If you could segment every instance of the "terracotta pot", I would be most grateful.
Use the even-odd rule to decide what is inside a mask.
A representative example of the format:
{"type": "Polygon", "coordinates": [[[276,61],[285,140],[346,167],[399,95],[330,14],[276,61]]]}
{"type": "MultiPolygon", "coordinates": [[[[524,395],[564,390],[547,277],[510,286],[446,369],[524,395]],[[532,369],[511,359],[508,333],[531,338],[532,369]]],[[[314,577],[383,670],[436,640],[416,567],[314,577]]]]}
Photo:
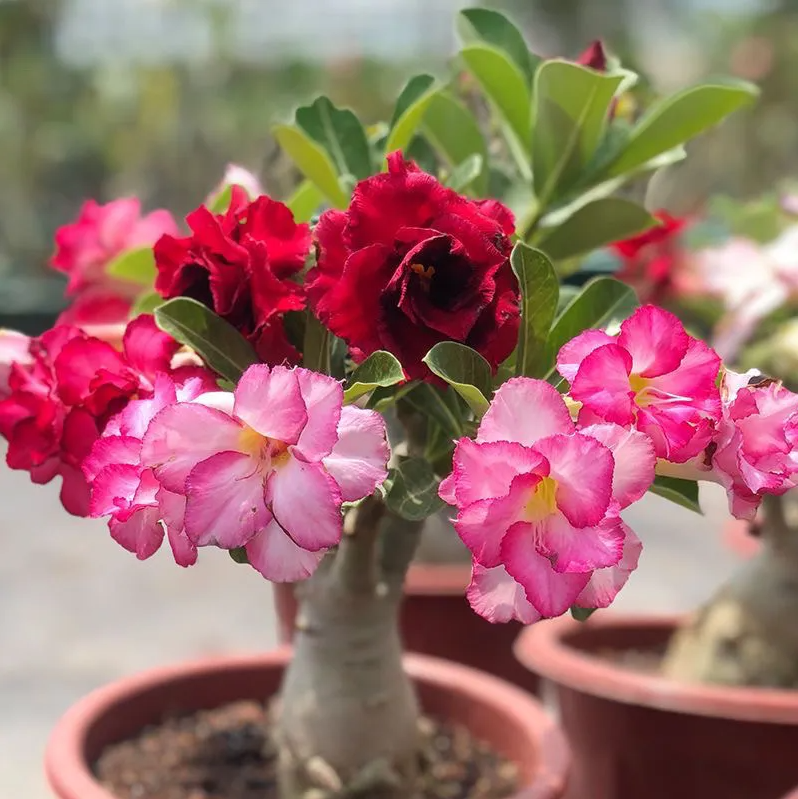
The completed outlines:
{"type": "MultiPolygon", "coordinates": [[[[46,749],[45,764],[49,783],[59,799],[115,799],[95,779],[90,768],[105,746],[131,736],[169,713],[209,708],[243,699],[264,699],[276,693],[292,650],[285,648],[261,655],[220,658],[158,668],[120,680],[90,694],[69,709],[56,726],[46,749]]],[[[514,799],[557,799],[563,793],[569,761],[568,747],[560,730],[535,699],[507,683],[461,665],[419,655],[407,655],[406,668],[415,681],[425,712],[467,726],[477,737],[488,742],[519,765],[524,786],[514,799]]]]}
{"type": "MultiPolygon", "coordinates": [[[[465,598],[465,590],[470,580],[470,566],[445,564],[412,564],[408,574],[401,616],[402,637],[407,651],[431,655],[464,664],[490,673],[533,693],[538,692],[539,678],[520,664],[514,655],[512,647],[523,626],[517,623],[491,624],[473,612],[465,598]]],[[[282,643],[289,643],[292,638],[297,608],[292,586],[284,584],[274,584],[275,600],[282,643]]]]}
{"type": "Polygon", "coordinates": [[[681,619],[677,617],[626,617],[602,614],[583,624],[566,617],[538,624],[525,631],[516,645],[516,654],[526,665],[555,686],[563,726],[575,754],[568,796],[575,799],[779,799],[798,782],[798,691],[715,686],[680,683],[597,656],[607,652],[661,652],[681,619]]]}

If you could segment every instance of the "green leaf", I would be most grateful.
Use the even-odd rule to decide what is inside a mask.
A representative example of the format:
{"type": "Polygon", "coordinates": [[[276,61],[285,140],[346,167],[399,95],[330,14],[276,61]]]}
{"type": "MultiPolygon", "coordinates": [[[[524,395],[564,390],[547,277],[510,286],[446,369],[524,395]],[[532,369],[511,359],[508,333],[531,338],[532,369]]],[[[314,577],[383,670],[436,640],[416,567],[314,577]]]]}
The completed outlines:
{"type": "Polygon", "coordinates": [[[472,187],[477,196],[483,196],[487,193],[488,177],[488,160],[486,143],[476,119],[466,107],[447,92],[443,91],[434,95],[427,107],[422,126],[425,137],[453,169],[462,164],[472,155],[480,155],[483,159],[479,175],[473,180],[472,187]]]}
{"type": "Polygon", "coordinates": [[[434,473],[430,464],[425,458],[409,458],[400,462],[395,468],[390,470],[390,484],[385,497],[386,505],[392,512],[409,521],[420,521],[441,510],[445,504],[438,495],[439,480],[434,473]]]}
{"type": "Polygon", "coordinates": [[[252,347],[233,326],[218,316],[205,306],[195,300],[183,297],[178,297],[166,302],[155,310],[154,315],[158,327],[182,344],[195,351],[209,367],[223,377],[233,382],[237,382],[243,372],[251,365],[260,361],[252,347]]]}
{"type": "Polygon", "coordinates": [[[527,77],[530,82],[539,59],[531,54],[521,32],[508,18],[499,12],[483,8],[468,8],[460,11],[457,20],[457,30],[464,43],[483,42],[493,46],[505,52],[527,77]]]}
{"type": "Polygon", "coordinates": [[[386,351],[375,351],[355,369],[347,382],[347,386],[344,392],[344,403],[348,404],[379,387],[389,387],[402,382],[405,378],[401,364],[394,355],[386,351]]]}
{"type": "Polygon", "coordinates": [[[562,194],[578,180],[596,152],[608,124],[610,104],[623,79],[623,74],[603,74],[570,62],[555,60],[543,63],[536,72],[534,94],[534,130],[532,144],[532,159],[535,190],[541,203],[546,205],[553,198],[562,194]]]}
{"type": "Polygon", "coordinates": [[[657,225],[657,220],[641,206],[628,200],[614,197],[609,197],[592,201],[575,211],[573,215],[556,227],[550,229],[540,228],[535,244],[553,260],[560,260],[584,255],[608,244],[630,237],[657,225]]]}
{"type": "Polygon", "coordinates": [[[511,266],[518,280],[521,292],[521,324],[516,354],[515,371],[518,376],[538,377],[546,363],[547,341],[558,303],[559,289],[559,281],[551,263],[544,253],[518,242],[511,253],[511,266]]]}
{"type": "Polygon", "coordinates": [[[576,620],[582,622],[587,621],[590,617],[598,608],[585,608],[575,605],[570,608],[571,616],[576,620]]]}
{"type": "Polygon", "coordinates": [[[625,173],[640,166],[662,153],[683,144],[699,134],[717,124],[734,111],[754,101],[758,94],[756,87],[743,81],[730,82],[726,84],[702,85],[686,89],[656,104],[645,114],[632,131],[625,147],[604,171],[603,177],[607,178],[625,173]]]}
{"type": "Polygon", "coordinates": [[[229,207],[232,197],[233,184],[228,184],[223,187],[213,198],[208,206],[209,210],[214,214],[225,214],[229,207]]]}
{"type": "Polygon", "coordinates": [[[165,301],[161,295],[154,291],[144,293],[137,298],[132,307],[130,315],[133,317],[143,314],[152,314],[158,307],[162,305],[165,301]]]}
{"type": "Polygon", "coordinates": [[[457,192],[462,192],[479,177],[483,170],[483,157],[478,154],[473,154],[454,169],[446,181],[446,185],[457,192]]]}
{"type": "Polygon", "coordinates": [[[555,321],[549,336],[547,352],[548,377],[552,375],[556,356],[562,346],[584,330],[606,328],[609,324],[626,318],[638,305],[636,294],[629,286],[613,278],[599,277],[588,282],[581,291],[566,307],[555,321]]]}
{"type": "Polygon", "coordinates": [[[461,55],[469,70],[479,83],[488,98],[507,122],[510,128],[524,152],[528,151],[530,139],[531,121],[531,99],[529,83],[523,72],[504,52],[492,46],[481,44],[471,44],[462,49],[461,55]]]}
{"type": "Polygon", "coordinates": [[[658,475],[648,490],[652,493],[667,499],[681,506],[700,514],[703,513],[699,503],[698,483],[694,481],[658,475]]]}
{"type": "Polygon", "coordinates": [[[239,564],[249,564],[248,557],[245,547],[238,547],[228,550],[229,555],[233,561],[239,564]]]}
{"type": "Polygon", "coordinates": [[[475,414],[481,418],[489,406],[488,398],[492,390],[492,379],[490,365],[478,352],[460,343],[447,341],[437,343],[423,359],[432,372],[453,387],[463,398],[475,414]]]}
{"type": "Polygon", "coordinates": [[[286,203],[293,215],[296,222],[300,223],[309,222],[324,201],[324,195],[321,191],[314,183],[309,180],[304,180],[287,200],[286,203]]]}
{"type": "Polygon", "coordinates": [[[436,93],[440,90],[432,76],[423,74],[410,79],[400,94],[395,107],[385,147],[385,152],[389,153],[399,150],[404,151],[421,124],[427,109],[436,93]]]}
{"type": "Polygon", "coordinates": [[[290,125],[278,125],[273,130],[274,135],[280,146],[291,158],[302,174],[316,185],[336,208],[345,208],[348,203],[348,197],[339,184],[336,168],[327,152],[307,134],[298,128],[290,125]]]}
{"type": "Polygon", "coordinates": [[[371,155],[365,132],[357,116],[350,109],[339,109],[325,96],[317,98],[311,105],[299,107],[295,113],[296,124],[326,150],[336,165],[340,175],[351,175],[360,180],[372,174],[371,155]]]}
{"type": "Polygon", "coordinates": [[[152,245],[125,251],[109,263],[107,270],[107,275],[141,285],[150,287],[154,285],[157,273],[152,245]]]}
{"type": "Polygon", "coordinates": [[[331,370],[331,344],[329,331],[309,309],[305,317],[305,324],[302,350],[304,367],[322,374],[329,375],[331,370]]]}
{"type": "Polygon", "coordinates": [[[435,420],[439,426],[450,439],[462,437],[463,431],[462,421],[457,411],[447,399],[441,389],[428,383],[420,383],[410,392],[402,400],[424,415],[435,420]]]}

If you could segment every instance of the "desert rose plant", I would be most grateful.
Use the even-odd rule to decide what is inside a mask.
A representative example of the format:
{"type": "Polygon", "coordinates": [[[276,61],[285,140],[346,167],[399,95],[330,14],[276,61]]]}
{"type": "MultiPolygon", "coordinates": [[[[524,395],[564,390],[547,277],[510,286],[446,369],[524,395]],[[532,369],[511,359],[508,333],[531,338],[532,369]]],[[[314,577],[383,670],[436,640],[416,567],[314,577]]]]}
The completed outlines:
{"type": "Polygon", "coordinates": [[[112,537],[139,558],[148,558],[167,540],[178,565],[191,566],[204,546],[222,548],[272,581],[297,582],[300,601],[294,657],[286,673],[275,723],[282,797],[411,796],[416,765],[418,705],[403,668],[396,621],[403,581],[426,518],[448,504],[458,533],[473,556],[473,579],[467,595],[474,611],[495,622],[537,619],[608,606],[637,564],[642,545],[620,513],[650,490],[687,502],[695,495],[695,479],[718,479],[727,487],[734,512],[749,512],[765,495],[785,491],[797,469],[793,415],[775,410],[798,400],[779,384],[760,384],[728,372],[713,349],[688,334],[675,316],[652,305],[639,306],[631,288],[603,277],[560,301],[559,279],[596,248],[643,232],[658,222],[645,209],[612,194],[628,181],[684,157],[683,143],[751,100],[754,93],[746,84],[699,85],[655,104],[636,120],[621,112],[637,78],[595,44],[580,63],[535,57],[510,22],[495,12],[468,9],[458,19],[463,43],[457,64],[479,87],[492,112],[482,126],[454,87],[424,75],[412,78],[400,95],[391,122],[365,132],[356,116],[321,97],[273,132],[304,180],[285,204],[260,193],[256,182],[240,175],[187,217],[187,228],[139,244],[137,214],[98,258],[108,207],[90,205],[97,229],[81,232],[88,254],[59,234],[55,264],[71,263],[70,284],[140,285],[120,348],[65,322],[27,343],[8,337],[12,360],[0,416],[10,467],[28,470],[37,483],[62,475],[64,507],[74,514],[108,518],[112,537]],[[404,434],[389,447],[385,417],[396,419],[404,434]],[[761,441],[748,432],[756,426],[769,433],[761,441]]]}

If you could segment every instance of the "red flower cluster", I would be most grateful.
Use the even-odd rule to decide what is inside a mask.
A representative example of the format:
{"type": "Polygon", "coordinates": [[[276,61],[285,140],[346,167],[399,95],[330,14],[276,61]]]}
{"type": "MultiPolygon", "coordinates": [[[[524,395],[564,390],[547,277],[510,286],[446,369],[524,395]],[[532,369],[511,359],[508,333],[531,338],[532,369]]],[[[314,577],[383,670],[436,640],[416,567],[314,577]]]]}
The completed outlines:
{"type": "Polygon", "coordinates": [[[165,234],[154,247],[157,269],[156,290],[166,299],[183,296],[200,301],[239,330],[253,345],[261,359],[272,364],[288,361],[297,363],[299,355],[286,336],[282,318],[286,312],[302,310],[306,305],[302,287],[292,279],[303,267],[310,248],[310,230],[307,224],[296,224],[290,210],[284,205],[264,195],[249,203],[246,191],[234,185],[230,206],[224,215],[215,215],[203,205],[186,217],[192,235],[181,238],[165,234]]]}
{"type": "Polygon", "coordinates": [[[679,237],[688,223],[687,218],[676,218],[664,211],[658,211],[653,215],[660,221],[659,225],[636,236],[614,243],[611,249],[622,259],[622,267],[615,276],[635,288],[642,302],[660,302],[667,294],[671,287],[672,281],[681,251],[679,237]]]}
{"type": "Polygon", "coordinates": [[[56,250],[50,262],[52,267],[68,275],[67,295],[76,297],[73,303],[58,320],[63,324],[102,323],[118,322],[127,318],[131,303],[141,288],[135,284],[109,276],[105,270],[115,258],[127,250],[152,245],[163,234],[177,234],[177,227],[170,213],[165,210],[156,210],[142,217],[140,203],[137,198],[123,198],[101,205],[91,199],[84,203],[76,220],[58,229],[55,236],[56,250]]]}
{"type": "Polygon", "coordinates": [[[452,191],[396,152],[388,156],[388,172],[363,180],[357,185],[348,211],[325,211],[316,227],[318,264],[308,275],[306,289],[313,311],[332,332],[345,340],[360,358],[380,349],[392,352],[400,360],[409,378],[432,378],[422,359],[434,344],[448,340],[464,343],[481,353],[494,369],[510,354],[516,343],[519,321],[519,289],[509,263],[514,220],[511,212],[496,200],[475,202],[452,191]]]}
{"type": "Polygon", "coordinates": [[[86,516],[89,509],[89,491],[81,470],[81,464],[110,418],[123,409],[131,399],[151,395],[156,372],[171,372],[177,380],[209,375],[203,368],[183,367],[172,372],[170,363],[179,345],[156,327],[151,316],[140,316],[128,325],[123,341],[123,353],[118,352],[111,345],[69,325],[58,325],[30,342],[28,363],[14,363],[10,370],[8,396],[0,402],[0,434],[8,440],[7,463],[12,468],[30,471],[33,482],[47,483],[59,474],[63,479],[61,498],[65,508],[74,515],[86,516]]]}

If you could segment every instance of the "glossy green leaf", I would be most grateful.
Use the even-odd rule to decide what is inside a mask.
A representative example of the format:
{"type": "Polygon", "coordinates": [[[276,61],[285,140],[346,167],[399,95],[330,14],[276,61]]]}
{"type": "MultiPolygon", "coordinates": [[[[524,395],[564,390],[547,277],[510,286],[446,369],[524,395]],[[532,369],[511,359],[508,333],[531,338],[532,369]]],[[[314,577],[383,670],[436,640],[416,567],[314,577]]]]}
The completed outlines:
{"type": "Polygon", "coordinates": [[[446,341],[437,343],[423,359],[432,372],[454,388],[463,398],[477,416],[481,417],[487,410],[492,389],[492,378],[490,365],[477,351],[457,342],[446,341]]]}
{"type": "Polygon", "coordinates": [[[704,512],[700,508],[698,482],[665,476],[657,475],[648,492],[652,493],[667,499],[681,506],[700,514],[704,512]]]}
{"type": "Polygon", "coordinates": [[[309,309],[305,314],[305,321],[302,350],[304,367],[322,374],[329,375],[331,370],[331,343],[329,331],[309,309]]]}
{"type": "Polygon", "coordinates": [[[156,308],[164,304],[165,301],[161,295],[154,291],[143,293],[138,297],[133,304],[131,311],[131,318],[143,314],[150,314],[154,312],[156,308]]]}
{"type": "Polygon", "coordinates": [[[278,125],[273,130],[275,137],[283,150],[288,154],[302,174],[317,186],[336,208],[345,208],[348,203],[348,197],[339,184],[338,174],[334,164],[324,148],[315,142],[308,134],[296,127],[288,125],[278,125]]]}
{"type": "Polygon", "coordinates": [[[443,91],[434,95],[426,110],[422,127],[425,136],[435,149],[452,168],[462,164],[471,156],[478,155],[483,159],[480,174],[472,181],[472,186],[477,196],[483,196],[487,193],[488,177],[488,160],[486,143],[476,119],[468,109],[448,92],[443,91]]]}
{"type": "Polygon", "coordinates": [[[183,297],[178,297],[166,302],[155,310],[154,315],[158,327],[182,344],[195,351],[209,367],[223,377],[235,383],[249,366],[260,361],[253,348],[232,325],[222,319],[205,306],[195,300],[183,297]]]}
{"type": "Polygon", "coordinates": [[[402,382],[405,378],[401,364],[392,353],[384,351],[375,351],[354,370],[347,383],[344,393],[344,403],[350,403],[379,387],[389,387],[402,382]]]}
{"type": "Polygon", "coordinates": [[[424,415],[433,419],[451,440],[463,436],[462,420],[453,404],[449,401],[442,389],[427,383],[419,383],[414,389],[404,396],[403,401],[424,415]]]}
{"type": "Polygon", "coordinates": [[[535,244],[553,260],[560,260],[584,255],[606,245],[635,235],[657,225],[657,220],[641,206],[628,200],[614,197],[608,197],[593,201],[579,208],[574,214],[559,225],[549,230],[539,229],[535,244]]]}
{"type": "Polygon", "coordinates": [[[326,150],[335,164],[340,175],[351,175],[360,180],[372,174],[371,155],[365,132],[357,116],[350,109],[339,109],[325,96],[317,98],[311,105],[299,107],[295,113],[296,124],[326,150]]]}
{"type": "Polygon", "coordinates": [[[409,521],[421,521],[442,509],[445,504],[438,495],[440,481],[435,474],[429,462],[423,458],[406,458],[389,472],[389,486],[386,493],[385,502],[390,511],[409,521]]]}
{"type": "Polygon", "coordinates": [[[107,270],[107,275],[144,286],[153,287],[157,275],[154,254],[152,246],[148,246],[125,251],[109,263],[107,270]]]}
{"type": "Polygon", "coordinates": [[[440,90],[432,76],[421,74],[410,79],[400,94],[395,107],[385,147],[385,152],[389,153],[399,150],[404,151],[419,128],[429,105],[436,93],[440,90]]]}
{"type": "Polygon", "coordinates": [[[622,74],[603,74],[570,62],[556,60],[543,63],[536,72],[534,95],[534,130],[532,144],[532,158],[535,190],[541,202],[548,203],[551,199],[564,193],[577,182],[596,152],[608,124],[610,104],[623,79],[622,74]]]}
{"type": "Polygon", "coordinates": [[[506,16],[494,10],[482,8],[468,8],[460,11],[457,20],[457,29],[463,43],[483,42],[504,51],[521,70],[531,82],[535,67],[540,59],[532,55],[520,31],[506,16]]]}
{"type": "Polygon", "coordinates": [[[604,177],[616,176],[636,168],[664,152],[683,144],[694,137],[717,124],[734,111],[753,102],[759,93],[755,86],[742,81],[730,82],[724,84],[702,85],[686,89],[654,105],[634,127],[624,148],[604,171],[604,177]]]}
{"type": "Polygon", "coordinates": [[[452,171],[448,178],[445,182],[448,187],[459,193],[464,191],[479,177],[483,170],[483,159],[481,155],[477,154],[472,154],[452,171]]]}
{"type": "Polygon", "coordinates": [[[552,375],[556,356],[562,346],[586,329],[601,329],[628,317],[638,305],[637,295],[629,286],[613,278],[599,277],[589,281],[575,298],[570,302],[556,319],[551,329],[547,351],[547,362],[550,368],[547,377],[552,375]]]}
{"type": "Polygon", "coordinates": [[[314,183],[309,180],[304,180],[297,188],[291,196],[286,200],[286,204],[291,211],[297,223],[302,223],[310,221],[313,216],[317,213],[324,200],[324,195],[321,191],[314,183]]]}
{"type": "Polygon", "coordinates": [[[522,376],[537,377],[545,370],[548,337],[558,304],[559,288],[559,281],[551,263],[544,253],[519,242],[514,248],[511,255],[511,266],[518,280],[521,293],[521,323],[515,359],[515,373],[522,376]]]}
{"type": "Polygon", "coordinates": [[[530,140],[531,110],[531,98],[529,82],[523,72],[503,51],[491,46],[482,44],[472,44],[463,48],[461,55],[468,69],[478,82],[487,97],[506,121],[523,150],[528,150],[530,140]]]}

